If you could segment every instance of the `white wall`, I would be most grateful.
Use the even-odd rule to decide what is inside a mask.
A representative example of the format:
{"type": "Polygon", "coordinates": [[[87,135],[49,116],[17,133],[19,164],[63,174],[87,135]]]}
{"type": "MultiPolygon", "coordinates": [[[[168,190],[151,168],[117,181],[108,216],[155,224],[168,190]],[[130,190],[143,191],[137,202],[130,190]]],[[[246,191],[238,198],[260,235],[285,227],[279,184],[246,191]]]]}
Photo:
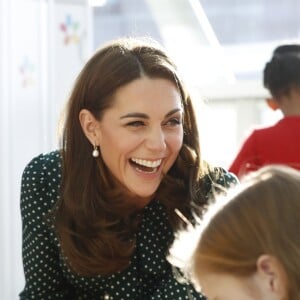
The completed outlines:
{"type": "Polygon", "coordinates": [[[91,15],[84,1],[8,0],[0,0],[0,146],[0,292],[0,300],[15,300],[23,287],[24,281],[21,257],[21,221],[19,207],[20,183],[22,171],[31,158],[39,153],[48,151],[57,147],[56,129],[59,113],[74,79],[90,52],[91,44],[89,25],[91,15]]]}

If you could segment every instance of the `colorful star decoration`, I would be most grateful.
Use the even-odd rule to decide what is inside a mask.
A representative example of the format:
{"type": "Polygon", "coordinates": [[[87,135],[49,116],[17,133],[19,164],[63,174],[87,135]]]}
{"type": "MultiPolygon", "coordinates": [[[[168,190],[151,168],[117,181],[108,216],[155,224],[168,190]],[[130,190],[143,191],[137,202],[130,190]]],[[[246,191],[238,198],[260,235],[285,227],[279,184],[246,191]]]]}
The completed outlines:
{"type": "Polygon", "coordinates": [[[64,44],[67,45],[68,45],[72,43],[74,44],[78,44],[80,39],[78,34],[79,24],[80,23],[76,22],[73,20],[71,15],[66,15],[66,17],[65,22],[60,24],[60,29],[64,34],[64,44]]]}
{"type": "Polygon", "coordinates": [[[35,68],[33,64],[26,55],[20,65],[19,70],[21,75],[22,81],[22,86],[25,88],[34,85],[34,78],[35,68]]]}

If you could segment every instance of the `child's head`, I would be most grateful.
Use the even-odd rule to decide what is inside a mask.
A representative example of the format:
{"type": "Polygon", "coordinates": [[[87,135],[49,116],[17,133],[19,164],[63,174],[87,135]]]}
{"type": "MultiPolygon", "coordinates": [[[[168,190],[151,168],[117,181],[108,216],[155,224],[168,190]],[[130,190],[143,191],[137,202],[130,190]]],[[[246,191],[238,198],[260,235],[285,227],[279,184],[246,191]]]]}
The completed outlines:
{"type": "Polygon", "coordinates": [[[300,44],[289,44],[278,46],[273,52],[272,57],[270,61],[266,63],[263,74],[263,81],[264,85],[270,92],[274,98],[279,98],[283,95],[289,95],[291,88],[300,88],[300,44]]]}
{"type": "Polygon", "coordinates": [[[217,198],[205,214],[199,230],[197,245],[193,253],[189,268],[196,285],[201,287],[203,292],[210,299],[282,299],[300,299],[300,173],[287,167],[279,166],[265,167],[245,178],[241,185],[233,190],[226,196],[217,198]]]}
{"type": "Polygon", "coordinates": [[[268,106],[274,110],[280,109],[285,116],[292,115],[300,115],[300,44],[290,44],[286,45],[282,45],[274,49],[271,60],[266,63],[263,74],[263,85],[269,90],[271,97],[267,99],[266,98],[268,106]]]}

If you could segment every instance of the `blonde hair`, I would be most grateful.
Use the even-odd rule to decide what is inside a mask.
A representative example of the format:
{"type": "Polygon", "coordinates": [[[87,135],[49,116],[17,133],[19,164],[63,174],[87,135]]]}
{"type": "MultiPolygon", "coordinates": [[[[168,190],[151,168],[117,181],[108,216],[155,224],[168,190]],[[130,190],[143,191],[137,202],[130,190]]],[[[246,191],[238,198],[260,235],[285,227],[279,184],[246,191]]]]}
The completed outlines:
{"type": "Polygon", "coordinates": [[[289,285],[289,299],[299,299],[300,293],[300,237],[299,233],[300,223],[300,173],[288,167],[280,166],[267,166],[245,178],[241,185],[230,192],[230,194],[224,197],[217,198],[205,215],[201,224],[199,238],[191,259],[190,270],[193,278],[197,281],[198,272],[206,272],[227,273],[236,276],[248,276],[255,272],[257,258],[262,254],[269,254],[275,256],[281,263],[287,274],[289,285]]]}

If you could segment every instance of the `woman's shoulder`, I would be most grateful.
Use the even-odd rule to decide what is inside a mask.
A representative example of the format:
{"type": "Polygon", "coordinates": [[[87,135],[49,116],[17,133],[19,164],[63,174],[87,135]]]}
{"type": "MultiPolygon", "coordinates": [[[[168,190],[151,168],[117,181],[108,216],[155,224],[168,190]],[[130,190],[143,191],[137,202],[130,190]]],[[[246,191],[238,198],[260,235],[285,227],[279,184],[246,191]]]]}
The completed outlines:
{"type": "Polygon", "coordinates": [[[237,176],[233,173],[228,171],[222,167],[217,167],[216,175],[216,182],[222,185],[227,188],[237,184],[239,183],[237,176]]]}
{"type": "Polygon", "coordinates": [[[26,166],[22,174],[21,195],[21,208],[22,218],[25,223],[28,221],[31,224],[39,223],[43,218],[42,216],[50,212],[57,201],[59,196],[59,191],[61,179],[61,156],[59,151],[53,151],[48,153],[35,156],[26,166]]]}
{"type": "MultiPolygon", "coordinates": [[[[199,181],[196,189],[196,193],[195,202],[201,206],[201,211],[203,207],[205,207],[210,200],[215,194],[224,193],[234,186],[238,184],[239,182],[238,178],[232,173],[228,171],[222,167],[218,167],[207,164],[205,172],[199,181]]],[[[200,210],[200,214],[202,213],[200,210]]]]}
{"type": "Polygon", "coordinates": [[[60,151],[56,150],[45,154],[43,153],[40,154],[31,159],[29,163],[26,166],[23,173],[23,177],[26,174],[34,174],[41,175],[42,173],[50,175],[52,172],[58,174],[56,173],[60,173],[61,165],[61,155],[60,151]]]}
{"type": "Polygon", "coordinates": [[[59,150],[55,150],[47,153],[41,153],[32,158],[28,164],[29,167],[38,166],[42,166],[54,164],[60,164],[61,160],[61,153],[59,150]]]}
{"type": "Polygon", "coordinates": [[[33,158],[26,166],[24,170],[22,175],[21,194],[21,205],[25,205],[27,203],[39,205],[42,203],[42,207],[48,209],[53,206],[57,199],[59,193],[59,189],[61,180],[61,155],[59,151],[54,151],[44,154],[40,154],[33,158]]]}
{"type": "Polygon", "coordinates": [[[239,181],[236,175],[226,170],[225,168],[221,167],[210,167],[205,177],[205,182],[208,187],[208,190],[211,190],[212,185],[215,188],[222,190],[230,188],[238,184],[240,182],[239,181]]]}

